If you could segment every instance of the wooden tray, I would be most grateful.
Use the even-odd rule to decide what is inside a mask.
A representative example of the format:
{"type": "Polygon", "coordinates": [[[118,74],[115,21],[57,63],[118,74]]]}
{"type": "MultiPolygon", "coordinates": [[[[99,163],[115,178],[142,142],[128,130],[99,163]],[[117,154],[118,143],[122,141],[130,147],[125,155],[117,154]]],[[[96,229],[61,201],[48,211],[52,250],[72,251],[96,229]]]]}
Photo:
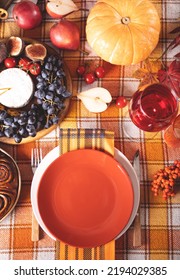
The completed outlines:
{"type": "MultiPolygon", "coordinates": [[[[23,138],[21,142],[20,143],[16,143],[13,138],[4,137],[0,137],[0,142],[7,144],[11,144],[16,145],[28,143],[36,140],[46,135],[56,128],[62,121],[66,115],[68,111],[70,103],[70,98],[67,98],[64,102],[65,107],[63,111],[61,113],[60,111],[60,116],[59,123],[50,127],[46,129],[41,129],[43,130],[38,131],[35,137],[31,137],[23,138]]],[[[65,72],[66,76],[66,87],[70,93],[71,91],[72,93],[72,82],[70,74],[68,69],[65,63],[63,61],[63,68],[65,72]]],[[[53,54],[57,56],[58,56],[58,53],[52,48],[46,44],[45,44],[41,42],[47,49],[48,54],[53,54]]],[[[26,38],[22,38],[25,42],[29,44],[34,43],[40,43],[39,41],[32,39],[26,38]]],[[[24,110],[23,106],[22,109],[23,110],[24,110]]],[[[16,110],[19,111],[19,109],[16,110]]]]}
{"type": "Polygon", "coordinates": [[[9,215],[16,205],[17,201],[18,201],[21,189],[21,177],[19,169],[16,163],[12,157],[6,152],[2,149],[0,147],[0,164],[2,168],[1,177],[0,195],[3,200],[7,200],[8,202],[6,206],[6,210],[5,208],[3,212],[1,210],[0,218],[0,222],[4,219],[9,215]],[[6,176],[6,181],[8,181],[8,183],[3,180],[6,176]],[[3,166],[5,167],[3,169],[2,165],[3,166]]]}

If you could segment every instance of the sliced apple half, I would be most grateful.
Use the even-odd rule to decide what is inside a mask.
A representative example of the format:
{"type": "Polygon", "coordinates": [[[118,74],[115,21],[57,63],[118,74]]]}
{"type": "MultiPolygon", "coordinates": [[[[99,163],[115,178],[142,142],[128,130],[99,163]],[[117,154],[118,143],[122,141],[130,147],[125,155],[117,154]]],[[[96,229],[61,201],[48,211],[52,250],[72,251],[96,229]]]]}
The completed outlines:
{"type": "Polygon", "coordinates": [[[71,13],[75,11],[79,10],[79,9],[76,5],[72,0],[60,0],[62,1],[56,0],[48,0],[46,4],[46,10],[49,15],[53,18],[62,18],[62,17],[71,13]]]}
{"type": "Polygon", "coordinates": [[[86,108],[88,110],[93,113],[100,113],[106,110],[108,106],[107,104],[111,102],[112,101],[112,97],[108,90],[104,88],[100,87],[96,87],[94,88],[93,88],[83,92],[77,94],[77,96],[82,102],[86,108]]]}

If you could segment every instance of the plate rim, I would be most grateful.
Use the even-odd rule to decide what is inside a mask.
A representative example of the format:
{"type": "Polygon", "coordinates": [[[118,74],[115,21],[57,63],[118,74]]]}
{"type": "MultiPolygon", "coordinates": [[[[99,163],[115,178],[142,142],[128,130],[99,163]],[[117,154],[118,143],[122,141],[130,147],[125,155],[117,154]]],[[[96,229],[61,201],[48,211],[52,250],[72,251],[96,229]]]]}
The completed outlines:
{"type": "MultiPolygon", "coordinates": [[[[35,173],[34,174],[31,185],[31,192],[30,197],[33,211],[36,218],[39,224],[48,236],[50,236],[53,240],[57,240],[51,233],[47,228],[42,219],[38,210],[37,195],[38,186],[42,176],[45,171],[49,166],[52,162],[60,156],[59,154],[60,148],[61,147],[57,146],[51,150],[43,159],[39,165],[35,173]]],[[[131,182],[132,186],[133,193],[134,199],[133,207],[128,221],[126,225],[114,239],[116,240],[117,239],[125,233],[132,223],[137,213],[140,197],[140,189],[139,182],[137,176],[133,167],[129,161],[124,154],[114,147],[114,156],[113,158],[124,168],[131,182]],[[131,171],[132,175],[130,173],[131,171]]]]}

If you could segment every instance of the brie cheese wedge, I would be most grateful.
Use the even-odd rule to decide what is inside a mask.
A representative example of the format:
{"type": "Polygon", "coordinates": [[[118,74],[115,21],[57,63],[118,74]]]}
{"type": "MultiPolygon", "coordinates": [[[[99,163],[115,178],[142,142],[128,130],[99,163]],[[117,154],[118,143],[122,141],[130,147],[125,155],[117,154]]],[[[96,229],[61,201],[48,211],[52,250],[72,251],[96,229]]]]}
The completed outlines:
{"type": "Polygon", "coordinates": [[[33,89],[34,87],[33,82],[29,74],[22,70],[17,68],[10,68],[3,70],[0,74],[0,103],[5,106],[9,108],[20,108],[24,106],[29,102],[33,95],[33,89]]]}

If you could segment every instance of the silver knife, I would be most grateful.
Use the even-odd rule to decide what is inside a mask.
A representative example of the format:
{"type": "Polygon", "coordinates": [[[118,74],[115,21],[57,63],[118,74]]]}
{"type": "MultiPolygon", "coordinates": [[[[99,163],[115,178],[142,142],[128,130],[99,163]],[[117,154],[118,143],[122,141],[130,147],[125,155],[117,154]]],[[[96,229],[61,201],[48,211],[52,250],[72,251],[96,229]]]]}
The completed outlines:
{"type": "MultiPolygon", "coordinates": [[[[138,209],[136,216],[134,220],[134,224],[133,237],[133,245],[134,247],[141,246],[141,228],[140,211],[140,203],[138,209]]],[[[134,156],[133,161],[133,166],[140,184],[140,157],[139,150],[137,150],[134,156]]]]}

